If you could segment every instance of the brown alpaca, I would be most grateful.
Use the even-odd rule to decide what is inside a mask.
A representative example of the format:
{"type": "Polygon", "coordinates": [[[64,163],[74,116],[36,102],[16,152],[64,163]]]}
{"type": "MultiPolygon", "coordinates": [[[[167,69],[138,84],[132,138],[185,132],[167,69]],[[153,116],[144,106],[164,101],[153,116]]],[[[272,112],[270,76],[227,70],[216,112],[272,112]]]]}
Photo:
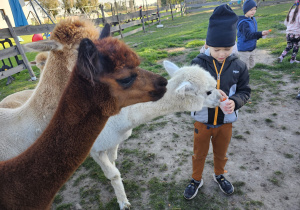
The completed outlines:
{"type": "MultiPolygon", "coordinates": [[[[167,82],[163,77],[144,70],[138,67],[139,63],[138,56],[123,43],[116,39],[109,37],[93,42],[88,39],[83,39],[79,45],[78,59],[66,88],[63,93],[57,109],[50,123],[40,137],[25,152],[14,158],[0,163],[0,210],[24,210],[30,209],[42,210],[50,208],[52,200],[59,189],[86,158],[96,138],[99,134],[110,116],[118,113],[122,107],[141,102],[154,101],[160,99],[166,91],[167,82]]],[[[109,26],[105,25],[103,34],[108,34],[109,26]]]]}

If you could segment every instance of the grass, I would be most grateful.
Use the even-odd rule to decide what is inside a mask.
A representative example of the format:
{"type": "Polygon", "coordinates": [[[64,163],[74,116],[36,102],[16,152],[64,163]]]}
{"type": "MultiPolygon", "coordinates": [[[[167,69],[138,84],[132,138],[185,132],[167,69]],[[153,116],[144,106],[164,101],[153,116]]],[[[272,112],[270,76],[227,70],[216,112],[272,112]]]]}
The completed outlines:
{"type": "MultiPolygon", "coordinates": [[[[191,158],[192,152],[179,148],[177,150],[175,170],[171,174],[171,165],[159,163],[155,154],[141,149],[127,149],[121,148],[117,154],[122,157],[116,164],[122,175],[127,195],[132,204],[132,209],[199,209],[201,203],[201,209],[232,209],[231,203],[237,197],[220,196],[217,186],[208,193],[199,192],[195,199],[189,201],[183,200],[182,193],[189,180],[182,180],[189,177],[176,179],[181,172],[180,165],[186,164],[187,160],[191,158]],[[152,176],[151,171],[159,171],[165,179],[152,176]],[[147,196],[146,203],[142,203],[143,196],[147,196]],[[133,174],[132,178],[129,174],[133,174]]],[[[167,77],[167,75],[159,61],[177,56],[185,56],[185,61],[174,61],[181,66],[188,64],[198,55],[200,46],[204,44],[210,13],[199,13],[181,17],[174,18],[174,22],[170,20],[163,22],[164,28],[146,27],[148,33],[140,32],[125,38],[124,41],[135,50],[141,59],[141,67],[167,77]],[[169,48],[187,48],[189,50],[169,52],[169,48]]],[[[103,172],[91,157],[88,157],[78,170],[86,170],[86,174],[73,177],[74,186],[80,190],[80,203],[84,209],[92,209],[91,204],[95,205],[100,209],[118,209],[118,204],[109,180],[105,177],[103,172]],[[83,185],[87,180],[92,180],[97,183],[101,183],[102,189],[95,185],[83,185]],[[104,202],[100,195],[105,189],[110,193],[104,202]]],[[[262,100],[262,94],[269,92],[273,94],[279,93],[279,86],[286,84],[280,80],[288,74],[290,82],[299,82],[300,69],[296,64],[290,65],[287,58],[282,63],[273,65],[258,64],[250,72],[250,80],[252,91],[250,102],[246,104],[244,111],[255,114],[255,108],[262,100]]],[[[257,12],[258,30],[272,29],[271,37],[264,39],[260,39],[257,44],[258,49],[269,49],[273,55],[280,55],[286,44],[285,34],[280,32],[286,29],[282,23],[291,4],[281,4],[270,7],[260,7],[257,12]]],[[[21,90],[34,88],[38,81],[28,81],[30,78],[27,69],[14,76],[16,80],[6,87],[6,79],[0,81],[0,100],[13,93],[21,90]]],[[[168,123],[162,116],[153,120],[148,124],[143,124],[134,128],[129,141],[137,139],[148,131],[156,131],[168,123]]],[[[64,201],[63,193],[68,187],[64,186],[55,198],[55,209],[72,209],[74,204],[70,204],[64,201]]],[[[241,209],[261,209],[264,204],[260,201],[246,199],[238,204],[241,209]]],[[[234,182],[237,196],[241,197],[245,196],[247,183],[239,182],[234,182]]],[[[279,180],[282,180],[282,172],[275,171],[268,180],[276,186],[279,186],[279,180]]],[[[174,141],[181,141],[181,132],[174,130],[169,137],[174,141]]],[[[278,116],[275,112],[265,120],[265,124],[272,125],[278,116]]],[[[172,125],[179,124],[187,126],[179,120],[186,114],[190,112],[179,112],[174,114],[179,118],[172,125]]],[[[235,133],[234,138],[244,141],[252,131],[247,131],[242,135],[235,133]]],[[[36,53],[25,53],[30,61],[34,60],[36,53]]],[[[284,157],[290,159],[299,158],[292,154],[285,153],[284,157]]],[[[39,70],[33,66],[34,73],[39,77],[39,70]]],[[[26,37],[22,36],[25,42],[30,42],[30,36],[26,37]]],[[[239,169],[247,172],[248,168],[242,165],[239,169]]],[[[236,13],[242,16],[242,9],[237,9],[236,13]]],[[[280,99],[276,98],[269,101],[274,103],[280,99]]],[[[299,165],[294,169],[300,174],[299,165]]],[[[213,162],[209,159],[207,163],[212,166],[213,162]]],[[[289,126],[282,126],[281,130],[285,130],[289,126]]],[[[295,135],[300,135],[300,131],[294,131],[295,135]]],[[[189,141],[192,137],[186,137],[185,141],[189,141]]],[[[256,119],[250,123],[259,123],[256,119]]],[[[194,127],[189,127],[191,134],[194,127]]],[[[147,145],[151,147],[150,139],[147,145]]],[[[234,152],[228,155],[235,156],[234,152]]],[[[188,122],[191,126],[193,122],[188,122]]]]}

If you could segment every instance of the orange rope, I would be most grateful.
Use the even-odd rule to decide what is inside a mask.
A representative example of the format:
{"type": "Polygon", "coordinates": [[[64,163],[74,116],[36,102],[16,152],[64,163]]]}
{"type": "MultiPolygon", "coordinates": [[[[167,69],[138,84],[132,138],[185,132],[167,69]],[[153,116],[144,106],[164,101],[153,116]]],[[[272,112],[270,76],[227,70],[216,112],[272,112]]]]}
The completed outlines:
{"type": "MultiPolygon", "coordinates": [[[[215,60],[213,60],[213,62],[217,76],[217,89],[220,89],[220,76],[223,69],[224,63],[225,65],[226,57],[222,64],[220,71],[221,72],[218,72],[215,62],[215,60]]],[[[215,109],[215,113],[213,125],[216,125],[217,124],[218,108],[217,106],[215,109]]]]}

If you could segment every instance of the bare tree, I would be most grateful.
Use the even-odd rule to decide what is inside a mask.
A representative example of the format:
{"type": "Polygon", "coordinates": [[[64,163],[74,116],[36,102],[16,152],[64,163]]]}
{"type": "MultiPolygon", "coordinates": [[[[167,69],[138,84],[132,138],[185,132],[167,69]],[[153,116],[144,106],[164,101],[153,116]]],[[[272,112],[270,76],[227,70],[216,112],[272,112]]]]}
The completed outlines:
{"type": "Polygon", "coordinates": [[[77,0],[76,3],[76,5],[75,5],[77,9],[79,9],[83,15],[87,10],[87,6],[89,5],[89,0],[77,0]]]}
{"type": "Polygon", "coordinates": [[[99,1],[97,0],[90,0],[90,6],[97,7],[99,6],[99,1]]]}
{"type": "Polygon", "coordinates": [[[59,4],[58,0],[39,0],[40,3],[43,8],[49,11],[52,11],[53,15],[56,16],[58,12],[57,9],[58,6],[59,8],[59,4]]]}
{"type": "Polygon", "coordinates": [[[66,13],[70,14],[71,12],[71,10],[74,6],[74,0],[61,0],[62,2],[62,6],[65,11],[65,13],[66,13]]]}

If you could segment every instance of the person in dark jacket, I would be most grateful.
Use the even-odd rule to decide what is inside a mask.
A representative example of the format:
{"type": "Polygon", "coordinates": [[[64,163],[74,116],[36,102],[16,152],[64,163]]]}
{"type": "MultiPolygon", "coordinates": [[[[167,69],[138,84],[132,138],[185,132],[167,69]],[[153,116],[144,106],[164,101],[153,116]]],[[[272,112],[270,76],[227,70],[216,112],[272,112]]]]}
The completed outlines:
{"type": "Polygon", "coordinates": [[[214,157],[214,171],[213,178],[223,192],[229,195],[234,192],[234,188],[230,182],[224,176],[225,171],[224,168],[227,161],[226,153],[232,136],[232,122],[236,121],[238,116],[238,110],[246,103],[250,96],[251,90],[249,86],[249,76],[246,64],[237,58],[232,52],[233,47],[236,39],[236,26],[238,18],[237,16],[228,5],[224,4],[215,8],[215,9],[209,20],[206,42],[210,50],[200,54],[192,60],[192,64],[201,66],[211,74],[217,81],[217,87],[224,98],[229,99],[225,102],[224,114],[220,107],[210,108],[206,107],[199,111],[192,112],[191,115],[196,121],[194,124],[194,154],[192,157],[193,169],[192,178],[189,184],[184,191],[184,198],[189,200],[195,197],[199,189],[203,184],[202,174],[204,167],[206,157],[208,153],[210,141],[212,141],[214,157]]]}
{"type": "Polygon", "coordinates": [[[257,6],[256,2],[253,0],[246,0],[243,5],[243,11],[245,15],[243,16],[239,16],[239,18],[237,26],[238,31],[237,34],[238,39],[237,42],[237,46],[240,57],[241,60],[247,64],[248,70],[254,67],[255,64],[254,59],[257,40],[269,34],[269,30],[259,31],[257,31],[257,22],[254,16],[256,12],[257,6]]]}

